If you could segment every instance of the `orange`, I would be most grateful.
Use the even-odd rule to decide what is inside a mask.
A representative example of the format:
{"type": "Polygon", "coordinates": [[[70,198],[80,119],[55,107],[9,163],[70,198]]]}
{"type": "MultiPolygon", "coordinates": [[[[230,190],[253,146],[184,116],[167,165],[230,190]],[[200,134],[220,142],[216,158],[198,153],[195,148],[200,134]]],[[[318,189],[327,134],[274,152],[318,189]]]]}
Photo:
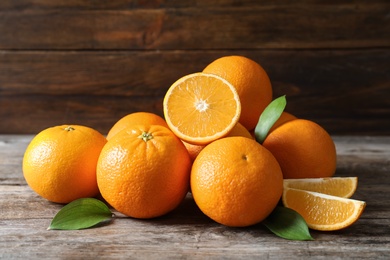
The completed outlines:
{"type": "Polygon", "coordinates": [[[78,125],[62,125],[46,129],[37,134],[32,140],[26,149],[23,160],[23,171],[25,180],[34,191],[47,200],[58,203],[68,203],[79,198],[96,196],[99,192],[96,180],[96,165],[101,150],[107,141],[103,135],[91,128],[78,125]]]}
{"type": "Polygon", "coordinates": [[[255,128],[262,112],[272,100],[272,88],[270,80],[267,74],[261,65],[251,59],[241,56],[224,56],[212,62],[204,68],[203,72],[217,75],[227,80],[236,88],[241,102],[242,110],[239,122],[250,131],[255,128]]]}
{"type": "Polygon", "coordinates": [[[302,119],[296,119],[283,124],[268,134],[262,145],[269,150],[275,157],[278,161],[280,165],[285,179],[296,178],[307,178],[330,177],[334,175],[336,168],[336,158],[337,160],[335,145],[330,135],[319,125],[311,121],[302,119]]]}
{"type": "Polygon", "coordinates": [[[134,112],[123,117],[115,123],[109,131],[107,135],[107,140],[111,139],[115,134],[128,127],[130,127],[134,125],[160,125],[168,127],[168,126],[163,118],[156,114],[148,112],[134,112]]]}
{"type": "Polygon", "coordinates": [[[241,123],[237,123],[229,133],[227,136],[228,137],[239,136],[246,137],[251,139],[255,139],[254,138],[251,134],[241,123]]]}
{"type": "Polygon", "coordinates": [[[97,181],[102,197],[114,208],[118,211],[128,216],[136,218],[151,218],[161,216],[169,212],[178,206],[184,198],[189,188],[190,160],[188,153],[183,144],[168,128],[157,125],[137,125],[125,129],[120,132],[109,140],[102,150],[97,166],[97,181]]]}
{"type": "Polygon", "coordinates": [[[350,199],[309,191],[288,188],[284,190],[282,199],[285,206],[298,212],[305,220],[309,228],[324,231],[330,231],[342,229],[348,227],[357,221],[361,215],[366,205],[364,201],[350,199]]]}
{"type": "Polygon", "coordinates": [[[290,113],[284,111],[279,118],[270,129],[269,132],[269,133],[273,131],[275,129],[287,122],[297,119],[297,117],[296,117],[290,113]]]}
{"type": "Polygon", "coordinates": [[[189,154],[192,163],[194,161],[197,156],[203,149],[207,145],[201,145],[191,144],[184,141],[182,141],[186,148],[189,154]]]}
{"type": "Polygon", "coordinates": [[[193,197],[197,205],[203,213],[215,221],[226,226],[239,227],[249,226],[260,222],[266,218],[273,210],[281,197],[283,189],[283,182],[282,173],[278,163],[272,154],[266,149],[254,140],[244,137],[226,137],[213,142],[205,147],[198,155],[193,164],[191,174],[191,188],[193,197]]]}
{"type": "MultiPolygon", "coordinates": [[[[237,123],[229,133],[226,137],[239,136],[248,137],[246,138],[254,139],[254,138],[248,130],[243,126],[239,123],[237,123]]],[[[194,161],[196,157],[200,152],[206,145],[197,145],[188,143],[184,141],[183,142],[188,151],[192,162],[194,161]]]]}
{"type": "Polygon", "coordinates": [[[340,197],[349,198],[354,194],[357,188],[358,178],[356,177],[331,177],[329,178],[315,178],[293,179],[284,179],[284,189],[291,188],[304,190],[317,192],[326,194],[340,197]]]}
{"type": "Polygon", "coordinates": [[[163,105],[165,119],[170,129],[181,139],[189,143],[204,145],[227,135],[237,123],[240,116],[241,108],[239,97],[234,87],[227,81],[217,76],[203,73],[195,73],[183,77],[176,81],[168,90],[164,98],[163,105]]]}

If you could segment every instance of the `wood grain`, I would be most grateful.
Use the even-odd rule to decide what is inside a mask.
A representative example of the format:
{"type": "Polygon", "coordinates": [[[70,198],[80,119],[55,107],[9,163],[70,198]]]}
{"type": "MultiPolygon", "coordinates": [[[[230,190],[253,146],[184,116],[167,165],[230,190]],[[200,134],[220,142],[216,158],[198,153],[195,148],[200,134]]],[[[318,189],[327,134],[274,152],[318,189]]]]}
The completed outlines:
{"type": "MultiPolygon", "coordinates": [[[[47,127],[59,124],[86,124],[106,134],[117,120],[126,114],[137,111],[148,111],[162,115],[162,100],[168,87],[179,78],[187,74],[200,71],[211,61],[221,56],[230,55],[230,51],[184,52],[173,51],[157,52],[134,52],[130,51],[110,52],[63,52],[31,51],[15,52],[5,51],[0,54],[0,119],[0,133],[35,133],[47,127]]],[[[310,119],[319,123],[332,134],[365,134],[390,135],[390,102],[387,98],[390,94],[390,75],[387,70],[390,59],[390,51],[379,49],[362,52],[357,50],[314,51],[310,50],[292,51],[238,51],[234,53],[246,56],[257,61],[265,68],[271,79],[274,90],[274,98],[286,94],[288,102],[286,110],[302,118],[310,119]]]]}
{"type": "Polygon", "coordinates": [[[299,117],[316,121],[332,134],[361,135],[390,135],[390,102],[387,98],[390,93],[390,39],[388,17],[390,2],[382,0],[339,1],[335,4],[324,1],[252,1],[213,0],[169,1],[163,0],[141,1],[95,1],[81,0],[59,1],[37,0],[3,0],[0,4],[0,133],[31,134],[58,123],[79,123],[93,127],[105,134],[120,117],[135,111],[148,111],[162,115],[161,102],[168,87],[181,76],[201,70],[214,59],[227,55],[244,55],[260,63],[267,71],[274,87],[274,96],[287,95],[288,103],[287,110],[299,117]]]}
{"type": "Polygon", "coordinates": [[[291,3],[268,5],[252,2],[246,5],[234,5],[229,1],[223,1],[226,5],[189,5],[182,7],[160,5],[156,8],[145,8],[141,5],[134,8],[108,10],[102,9],[87,9],[90,5],[84,6],[82,2],[73,1],[74,5],[59,5],[44,9],[34,5],[25,3],[22,13],[15,5],[16,10],[9,6],[7,11],[0,12],[0,49],[149,49],[170,50],[217,49],[312,48],[344,48],[389,47],[390,41],[390,25],[386,18],[390,8],[390,4],[379,1],[375,4],[365,1],[340,4],[314,4],[308,3],[291,5],[291,3]]]}
{"type": "Polygon", "coordinates": [[[367,201],[367,206],[360,219],[352,226],[344,230],[332,232],[324,232],[310,231],[315,241],[289,241],[276,237],[260,224],[246,228],[228,228],[214,222],[201,213],[195,204],[190,194],[176,210],[163,217],[150,220],[139,220],[128,218],[113,210],[116,216],[112,222],[96,228],[77,231],[50,231],[46,230],[55,214],[61,209],[62,205],[51,203],[41,198],[30,189],[24,181],[21,169],[22,156],[27,145],[33,137],[32,135],[0,135],[0,259],[23,258],[34,259],[38,258],[85,259],[95,258],[112,259],[122,258],[141,259],[251,259],[268,258],[309,259],[318,258],[347,259],[386,259],[390,252],[389,214],[390,204],[388,198],[390,179],[388,172],[390,168],[390,137],[338,136],[333,136],[338,154],[338,164],[336,176],[357,176],[359,180],[358,189],[352,198],[367,201]]]}

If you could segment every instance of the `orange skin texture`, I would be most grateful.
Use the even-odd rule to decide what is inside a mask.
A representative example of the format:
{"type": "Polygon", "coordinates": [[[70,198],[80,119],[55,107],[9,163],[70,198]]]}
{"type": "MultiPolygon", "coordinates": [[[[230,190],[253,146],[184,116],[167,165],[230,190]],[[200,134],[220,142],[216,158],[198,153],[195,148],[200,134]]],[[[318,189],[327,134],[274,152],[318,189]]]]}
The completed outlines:
{"type": "Polygon", "coordinates": [[[102,197],[113,207],[118,211],[130,217],[143,219],[161,216],[173,210],[181,203],[189,189],[190,160],[189,155],[181,140],[174,135],[168,128],[157,125],[138,125],[123,130],[109,140],[103,149],[99,158],[97,169],[97,181],[102,197]]]}
{"type": "Polygon", "coordinates": [[[255,128],[262,112],[272,100],[273,91],[270,80],[267,74],[260,64],[248,58],[241,56],[226,56],[215,60],[204,68],[203,72],[217,75],[229,81],[236,89],[241,101],[241,114],[239,122],[250,131],[255,128]]]}
{"type": "Polygon", "coordinates": [[[23,160],[23,171],[25,179],[28,184],[34,191],[47,200],[58,203],[68,203],[79,198],[96,196],[99,192],[96,180],[96,165],[101,150],[107,141],[105,137],[95,130],[84,126],[72,125],[73,130],[65,130],[69,125],[62,125],[49,128],[42,131],[37,135],[33,139],[26,149],[23,160]]]}
{"type": "Polygon", "coordinates": [[[262,221],[271,213],[278,203],[281,197],[283,189],[283,179],[281,170],[278,163],[272,154],[266,149],[254,140],[243,137],[227,137],[218,140],[210,144],[203,149],[193,163],[191,174],[191,188],[193,197],[200,210],[206,215],[215,221],[226,226],[237,227],[243,227],[253,225],[262,221]]]}
{"type": "Polygon", "coordinates": [[[336,170],[336,164],[337,156],[334,142],[328,133],[319,125],[311,121],[302,119],[296,119],[283,124],[271,132],[263,142],[263,146],[269,150],[273,154],[280,164],[285,179],[296,178],[310,178],[329,177],[333,176],[336,170]]]}
{"type": "Polygon", "coordinates": [[[164,119],[158,115],[153,113],[147,112],[134,112],[123,117],[115,123],[109,131],[107,135],[107,140],[111,139],[113,136],[122,130],[129,127],[136,125],[161,125],[167,127],[169,127],[168,126],[164,119]]]}

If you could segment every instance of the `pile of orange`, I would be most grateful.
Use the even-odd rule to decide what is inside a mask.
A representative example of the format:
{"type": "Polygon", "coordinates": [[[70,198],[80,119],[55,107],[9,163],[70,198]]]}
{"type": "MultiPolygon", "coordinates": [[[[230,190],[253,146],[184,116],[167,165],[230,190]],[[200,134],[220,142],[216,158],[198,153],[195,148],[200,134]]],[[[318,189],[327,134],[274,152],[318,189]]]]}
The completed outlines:
{"type": "Polygon", "coordinates": [[[117,211],[134,218],[152,218],[166,214],[178,206],[189,191],[200,210],[216,222],[229,226],[240,227],[253,225],[262,221],[268,216],[282,199],[285,206],[292,208],[299,212],[313,229],[330,230],[345,228],[358,219],[364,207],[364,202],[349,199],[356,185],[347,178],[332,178],[336,169],[336,148],[330,136],[320,125],[308,120],[300,119],[284,111],[270,130],[264,142],[260,143],[255,139],[254,131],[265,108],[272,102],[273,92],[270,79],[260,64],[248,58],[240,56],[226,56],[213,61],[200,72],[186,75],[174,82],[167,91],[163,103],[164,118],[152,113],[140,112],[130,114],[122,118],[110,129],[106,138],[91,128],[79,126],[62,126],[44,130],[33,139],[24,156],[23,170],[26,181],[39,195],[51,201],[65,203],[81,197],[95,196],[99,193],[117,211]],[[318,208],[316,216],[307,211],[308,207],[318,208]],[[341,212],[328,213],[336,205],[341,212]],[[349,187],[346,194],[342,187],[349,187]],[[307,187],[316,187],[312,191],[307,187]]]}

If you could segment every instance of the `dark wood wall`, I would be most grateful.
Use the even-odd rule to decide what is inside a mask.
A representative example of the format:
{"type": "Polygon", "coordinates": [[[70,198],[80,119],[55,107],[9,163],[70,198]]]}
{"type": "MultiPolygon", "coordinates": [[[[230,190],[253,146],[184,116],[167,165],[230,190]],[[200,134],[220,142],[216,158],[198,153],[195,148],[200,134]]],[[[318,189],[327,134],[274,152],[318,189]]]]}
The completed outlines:
{"type": "Polygon", "coordinates": [[[149,111],[162,115],[162,99],[168,87],[177,79],[189,73],[200,71],[213,60],[224,55],[244,55],[260,63],[268,73],[274,88],[274,97],[287,94],[287,110],[299,117],[314,120],[334,135],[390,135],[390,4],[389,0],[321,1],[194,0],[190,1],[172,0],[107,1],[87,0],[0,0],[0,134],[34,134],[45,128],[59,124],[81,124],[93,127],[105,134],[118,119],[127,114],[137,111],[149,111]]]}

